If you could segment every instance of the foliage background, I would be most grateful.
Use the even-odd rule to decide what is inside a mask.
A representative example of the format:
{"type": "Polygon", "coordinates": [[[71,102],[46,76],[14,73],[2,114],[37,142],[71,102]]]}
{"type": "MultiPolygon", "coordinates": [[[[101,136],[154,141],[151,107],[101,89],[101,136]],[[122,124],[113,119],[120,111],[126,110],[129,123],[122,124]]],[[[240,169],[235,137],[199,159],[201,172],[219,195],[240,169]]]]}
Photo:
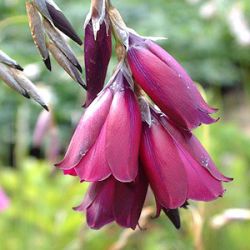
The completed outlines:
{"type": "MultiPolygon", "coordinates": [[[[249,212],[250,204],[250,69],[250,2],[246,0],[156,0],[131,0],[123,1],[113,0],[114,5],[118,7],[128,25],[143,35],[169,37],[160,43],[182,63],[194,79],[204,87],[210,104],[220,108],[220,121],[216,124],[198,129],[197,133],[213,157],[219,168],[226,175],[235,178],[234,182],[225,185],[227,190],[223,198],[209,204],[191,203],[192,209],[181,211],[183,227],[177,232],[163,215],[157,220],[146,219],[146,231],[135,232],[126,240],[123,247],[118,247],[118,243],[129,233],[112,224],[99,231],[92,231],[87,228],[84,221],[84,215],[74,212],[71,208],[81,202],[86,186],[54,169],[53,164],[44,159],[39,160],[31,156],[31,143],[34,126],[41,109],[35,104],[16,94],[1,82],[0,101],[0,185],[4,188],[11,200],[11,207],[0,215],[0,249],[12,250],[47,249],[59,250],[92,249],[156,249],[234,249],[245,250],[250,249],[250,230],[249,213],[246,220],[229,219],[223,226],[215,227],[215,216],[231,208],[243,208],[249,212]],[[248,26],[248,34],[237,22],[237,10],[243,15],[248,26]]],[[[53,70],[50,74],[45,68],[32,41],[25,13],[25,3],[20,0],[0,0],[0,48],[23,65],[34,82],[47,88],[52,94],[53,113],[60,132],[60,151],[64,152],[75,125],[82,112],[81,105],[86,94],[53,62],[53,70]]],[[[89,8],[89,0],[76,1],[56,0],[58,4],[81,36],[83,32],[82,28],[85,16],[89,8]]],[[[83,49],[71,43],[81,62],[83,62],[83,49]]],[[[114,57],[110,65],[109,76],[116,61],[114,57]]],[[[44,155],[49,142],[45,140],[43,154],[44,155]]],[[[240,211],[232,215],[245,217],[240,211]]]]}

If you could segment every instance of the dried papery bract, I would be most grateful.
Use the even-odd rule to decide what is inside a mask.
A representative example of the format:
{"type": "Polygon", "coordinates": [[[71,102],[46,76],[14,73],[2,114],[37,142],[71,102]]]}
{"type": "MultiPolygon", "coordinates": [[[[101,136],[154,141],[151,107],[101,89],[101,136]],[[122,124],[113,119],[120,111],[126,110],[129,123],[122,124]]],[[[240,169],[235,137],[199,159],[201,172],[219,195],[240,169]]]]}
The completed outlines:
{"type": "Polygon", "coordinates": [[[48,111],[48,107],[45,101],[41,95],[40,95],[38,90],[36,86],[26,77],[22,71],[23,70],[21,66],[14,60],[4,53],[5,52],[0,51],[0,79],[1,79],[9,86],[25,97],[28,98],[32,98],[44,108],[48,111]]]}
{"type": "Polygon", "coordinates": [[[62,32],[80,45],[82,44],[82,42],[75,32],[73,28],[58,7],[53,1],[49,0],[35,0],[31,1],[26,1],[26,8],[31,32],[34,42],[38,49],[47,68],[51,71],[51,65],[50,61],[49,52],[51,53],[59,64],[71,77],[75,81],[79,83],[82,87],[86,88],[86,87],[81,75],[82,69],[76,57],[71,49],[63,37],[60,31],[62,32]]]}

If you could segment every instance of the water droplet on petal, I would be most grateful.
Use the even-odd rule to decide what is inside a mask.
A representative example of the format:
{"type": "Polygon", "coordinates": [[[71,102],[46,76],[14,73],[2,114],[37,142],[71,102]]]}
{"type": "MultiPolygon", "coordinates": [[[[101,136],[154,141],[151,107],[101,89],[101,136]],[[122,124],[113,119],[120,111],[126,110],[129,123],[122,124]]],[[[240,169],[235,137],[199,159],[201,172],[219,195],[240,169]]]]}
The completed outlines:
{"type": "Polygon", "coordinates": [[[201,159],[201,165],[206,168],[208,167],[209,162],[209,158],[205,156],[202,156],[201,159]]]}

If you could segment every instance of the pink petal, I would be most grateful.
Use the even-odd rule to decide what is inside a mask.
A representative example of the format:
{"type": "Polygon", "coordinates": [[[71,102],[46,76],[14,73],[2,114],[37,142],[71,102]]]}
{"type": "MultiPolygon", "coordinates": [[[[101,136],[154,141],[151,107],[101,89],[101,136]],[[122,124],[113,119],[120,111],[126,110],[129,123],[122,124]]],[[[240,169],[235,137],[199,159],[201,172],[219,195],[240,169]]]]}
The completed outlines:
{"type": "Polygon", "coordinates": [[[183,164],[179,156],[179,153],[170,135],[168,135],[164,129],[155,118],[150,129],[145,123],[144,125],[140,151],[140,155],[144,169],[147,175],[150,185],[153,190],[157,200],[161,205],[166,208],[173,209],[177,208],[184,204],[187,198],[188,187],[187,178],[183,164]]]}
{"type": "Polygon", "coordinates": [[[135,229],[139,219],[142,210],[146,195],[148,186],[148,182],[144,174],[141,169],[136,177],[135,182],[129,183],[123,183],[116,181],[114,201],[114,213],[115,219],[117,223],[124,227],[135,229]]]}
{"type": "Polygon", "coordinates": [[[165,117],[161,117],[161,122],[164,127],[172,137],[173,139],[177,141],[177,143],[181,145],[199,164],[208,170],[213,177],[220,181],[228,182],[232,180],[232,178],[225,177],[224,175],[219,172],[215,165],[213,161],[205,149],[201,144],[197,138],[190,132],[181,130],[181,131],[177,128],[165,117]]]}
{"type": "Polygon", "coordinates": [[[101,95],[96,98],[86,110],[78,124],[70,143],[64,158],[60,163],[56,164],[56,166],[62,169],[71,169],[74,165],[78,164],[81,159],[88,151],[92,147],[96,140],[99,134],[108,114],[112,100],[113,96],[111,89],[106,89],[101,95]]]}
{"type": "Polygon", "coordinates": [[[150,40],[146,40],[145,43],[150,51],[169,66],[171,69],[175,71],[177,75],[181,75],[182,76],[183,86],[190,89],[190,95],[194,97],[199,104],[202,109],[205,113],[206,112],[210,114],[213,113],[217,111],[217,109],[209,107],[201,95],[196,86],[190,77],[182,66],[176,61],[174,57],[173,57],[166,51],[157,44],[150,40]]]}
{"type": "Polygon", "coordinates": [[[191,199],[202,201],[208,201],[213,200],[223,195],[224,191],[221,182],[216,179],[204,168],[199,165],[186,151],[182,149],[178,149],[180,150],[180,155],[181,159],[186,163],[184,164],[186,171],[188,179],[188,198],[191,199]]]}
{"type": "Polygon", "coordinates": [[[113,211],[113,203],[115,186],[115,181],[111,178],[107,180],[106,180],[104,185],[100,188],[94,200],[86,209],[87,223],[90,227],[94,229],[98,229],[114,220],[113,211]]]}
{"type": "Polygon", "coordinates": [[[109,115],[107,119],[106,153],[106,157],[112,173],[116,179],[122,182],[129,182],[134,181],[138,171],[138,155],[140,139],[141,129],[141,116],[138,104],[135,96],[131,89],[128,86],[127,82],[123,78],[124,83],[121,84],[121,86],[117,86],[111,106],[109,115]]]}
{"type": "Polygon", "coordinates": [[[196,95],[192,97],[193,91],[193,87],[187,86],[183,80],[182,76],[177,74],[177,73],[158,57],[156,56],[146,48],[141,46],[131,46],[128,52],[128,61],[134,77],[136,81],[145,91],[160,108],[165,113],[179,126],[186,129],[192,129],[198,126],[202,123],[208,124],[216,121],[209,116],[209,112],[205,110],[202,104],[200,104],[200,99],[196,95]]]}
{"type": "Polygon", "coordinates": [[[98,138],[93,146],[74,168],[78,176],[80,177],[81,181],[91,181],[89,182],[99,181],[103,180],[107,178],[111,175],[111,172],[105,156],[105,149],[106,129],[107,125],[106,127],[107,122],[106,121],[98,138]]]}
{"type": "Polygon", "coordinates": [[[52,117],[51,113],[45,110],[43,110],[39,115],[39,116],[36,123],[33,136],[33,145],[36,147],[41,147],[43,141],[47,132],[48,132],[50,127],[52,124],[52,117]]]}

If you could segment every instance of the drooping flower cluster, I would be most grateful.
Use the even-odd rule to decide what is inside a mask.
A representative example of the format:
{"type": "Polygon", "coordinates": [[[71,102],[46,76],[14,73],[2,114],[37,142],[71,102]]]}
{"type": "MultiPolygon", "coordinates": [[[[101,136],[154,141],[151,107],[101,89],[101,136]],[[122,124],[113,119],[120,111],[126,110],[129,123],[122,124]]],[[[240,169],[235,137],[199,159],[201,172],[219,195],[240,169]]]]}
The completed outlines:
{"type": "Polygon", "coordinates": [[[187,206],[188,200],[211,201],[223,195],[222,182],[227,182],[231,180],[220,173],[210,157],[191,130],[202,124],[209,124],[217,121],[209,116],[217,110],[208,106],[198,91],[196,86],[183,68],[173,57],[151,40],[140,36],[126,26],[117,10],[110,6],[108,1],[98,1],[94,0],[85,25],[85,54],[86,76],[88,89],[86,109],[73,135],[64,159],[56,165],[67,174],[78,176],[81,181],[92,182],[82,204],[75,209],[79,211],[86,211],[88,226],[97,229],[115,220],[121,226],[133,228],[137,225],[149,185],[154,194],[157,208],[156,216],[163,210],[176,227],[180,228],[180,221],[178,208],[187,206]],[[111,29],[116,40],[119,63],[113,75],[107,85],[102,89],[111,53],[111,29]]]}

